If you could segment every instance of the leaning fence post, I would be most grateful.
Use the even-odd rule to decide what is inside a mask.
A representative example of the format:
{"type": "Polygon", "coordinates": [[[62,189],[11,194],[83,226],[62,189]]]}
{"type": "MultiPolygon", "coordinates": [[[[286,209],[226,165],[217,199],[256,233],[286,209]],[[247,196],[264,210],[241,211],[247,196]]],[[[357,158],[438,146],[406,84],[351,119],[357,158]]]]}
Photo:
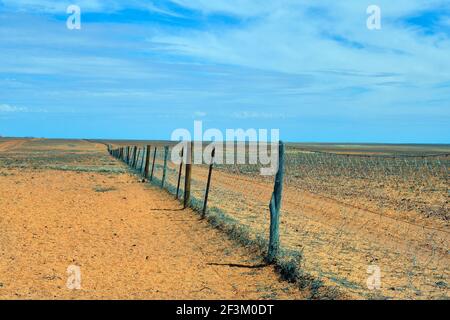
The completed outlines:
{"type": "Polygon", "coordinates": [[[135,153],[136,149],[135,151],[135,146],[132,146],[131,149],[131,156],[130,167],[134,165],[133,164],[135,159],[135,153]]]}
{"type": "Polygon", "coordinates": [[[209,166],[208,178],[207,183],[205,194],[203,209],[202,214],[202,218],[204,218],[206,214],[207,204],[210,186],[212,172],[215,154],[215,148],[213,148],[211,154],[211,162],[209,166]]]}
{"type": "Polygon", "coordinates": [[[146,160],[145,155],[146,149],[144,146],[142,149],[142,158],[140,164],[139,170],[140,174],[144,174],[143,173],[145,162],[145,158],[146,160]]]}
{"type": "Polygon", "coordinates": [[[135,163],[134,164],[134,168],[137,169],[138,167],[138,165],[140,157],[140,153],[141,151],[139,147],[137,150],[137,154],[135,163]]]}
{"type": "Polygon", "coordinates": [[[128,159],[127,164],[130,165],[131,165],[133,158],[133,148],[134,147],[130,146],[128,148],[128,159]]]}
{"type": "Polygon", "coordinates": [[[147,145],[146,157],[145,164],[144,174],[144,178],[147,179],[149,170],[149,163],[151,150],[151,146],[149,145],[147,145]]]}
{"type": "Polygon", "coordinates": [[[153,159],[151,172],[150,181],[152,181],[153,177],[154,169],[155,165],[155,161],[157,149],[156,145],[154,149],[153,159]]]}
{"type": "Polygon", "coordinates": [[[133,154],[132,165],[130,166],[135,167],[135,164],[137,160],[137,146],[134,146],[133,149],[133,154]]]}
{"type": "Polygon", "coordinates": [[[284,145],[280,140],[279,144],[278,165],[278,170],[275,177],[274,189],[271,200],[269,205],[270,213],[270,234],[267,261],[271,263],[275,262],[279,252],[279,217],[281,205],[282,195],[283,182],[284,170],[284,145]]]}
{"type": "Polygon", "coordinates": [[[133,167],[134,168],[136,168],[139,157],[139,151],[140,151],[138,147],[136,147],[136,150],[134,158],[133,167]]]}
{"type": "Polygon", "coordinates": [[[192,157],[192,142],[191,142],[187,144],[186,156],[185,173],[185,178],[184,199],[184,208],[187,208],[189,204],[190,198],[191,181],[192,157]]]}
{"type": "Polygon", "coordinates": [[[180,161],[179,172],[177,186],[176,197],[174,198],[178,199],[179,193],[180,184],[182,171],[183,161],[183,156],[184,148],[181,149],[180,158],[181,159],[180,161]]]}
{"type": "Polygon", "coordinates": [[[167,164],[167,160],[169,151],[169,147],[167,146],[165,146],[164,149],[164,161],[163,172],[161,184],[161,188],[164,188],[165,178],[166,178],[167,164]]]}

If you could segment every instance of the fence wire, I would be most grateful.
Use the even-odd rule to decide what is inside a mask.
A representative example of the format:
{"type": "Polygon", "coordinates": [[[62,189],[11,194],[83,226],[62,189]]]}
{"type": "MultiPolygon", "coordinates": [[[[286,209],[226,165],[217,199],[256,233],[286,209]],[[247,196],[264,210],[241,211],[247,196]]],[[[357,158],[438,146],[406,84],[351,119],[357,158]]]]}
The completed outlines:
{"type": "MultiPolygon", "coordinates": [[[[449,194],[448,171],[450,164],[449,155],[422,156],[381,156],[352,154],[346,155],[303,150],[290,146],[285,152],[285,171],[280,233],[282,247],[301,253],[300,269],[329,285],[341,288],[347,294],[356,298],[413,299],[445,299],[449,297],[448,285],[450,272],[449,245],[450,238],[449,219],[449,194]],[[367,284],[374,266],[381,271],[381,286],[374,289],[367,284]]],[[[260,176],[261,164],[214,164],[208,202],[207,215],[217,216],[235,226],[240,226],[240,231],[236,236],[243,236],[257,244],[266,245],[268,240],[270,216],[268,205],[273,191],[274,177],[260,176]]],[[[205,193],[209,166],[204,163],[192,165],[191,182],[191,206],[202,209],[205,193]]],[[[171,161],[170,147],[164,187],[175,195],[178,180],[179,166],[171,161]]],[[[164,165],[164,148],[159,146],[156,153],[152,184],[161,185],[164,165]]],[[[182,199],[184,191],[185,165],[181,175],[179,198],[182,199]]],[[[151,164],[154,150],[152,146],[150,160],[151,164]]],[[[145,157],[145,152],[141,152],[141,162],[145,157]]]]}
{"type": "Polygon", "coordinates": [[[302,268],[320,278],[343,287],[355,296],[389,298],[448,298],[449,258],[448,254],[449,240],[448,168],[450,163],[448,156],[365,156],[332,154],[300,151],[293,148],[286,153],[286,166],[283,212],[284,230],[280,231],[284,244],[290,247],[300,247],[304,256],[302,268]],[[369,266],[376,266],[382,273],[380,290],[370,290],[367,285],[369,266]]]}

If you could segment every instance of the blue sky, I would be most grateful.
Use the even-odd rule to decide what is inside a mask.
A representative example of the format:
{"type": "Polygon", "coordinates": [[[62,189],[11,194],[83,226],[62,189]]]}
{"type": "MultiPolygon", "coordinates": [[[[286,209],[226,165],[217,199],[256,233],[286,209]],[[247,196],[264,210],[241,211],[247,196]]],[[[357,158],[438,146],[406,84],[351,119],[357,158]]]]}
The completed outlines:
{"type": "Polygon", "coordinates": [[[347,1],[315,0],[187,0],[129,1],[107,0],[71,1],[0,0],[0,135],[45,137],[167,139],[176,128],[193,129],[193,120],[202,120],[205,128],[255,128],[280,129],[281,138],[288,141],[426,143],[450,143],[450,4],[449,0],[347,1]],[[382,30],[368,30],[366,8],[372,4],[380,5],[382,15],[382,30]],[[66,9],[72,3],[81,7],[81,30],[68,30],[66,9]]]}

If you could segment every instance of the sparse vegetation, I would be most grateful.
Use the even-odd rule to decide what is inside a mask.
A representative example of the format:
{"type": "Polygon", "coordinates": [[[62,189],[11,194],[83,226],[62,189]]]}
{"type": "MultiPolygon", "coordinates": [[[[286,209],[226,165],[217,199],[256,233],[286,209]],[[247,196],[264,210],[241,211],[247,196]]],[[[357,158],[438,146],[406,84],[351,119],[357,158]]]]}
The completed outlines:
{"type": "Polygon", "coordinates": [[[96,186],[94,189],[95,192],[102,193],[113,191],[117,190],[117,188],[109,186],[110,187],[100,186],[96,186]]]}
{"type": "MultiPolygon", "coordinates": [[[[313,150],[308,152],[297,146],[287,150],[285,182],[280,226],[281,249],[273,267],[287,283],[294,283],[312,299],[331,299],[353,297],[372,299],[386,299],[415,297],[439,299],[448,297],[448,179],[449,156],[419,157],[417,151],[405,161],[397,155],[393,158],[381,158],[357,155],[327,154],[313,150]],[[379,290],[371,291],[366,287],[367,265],[382,265],[383,285],[379,290]]],[[[220,165],[214,169],[205,220],[213,227],[225,234],[238,245],[261,258],[267,256],[269,215],[268,205],[273,189],[273,177],[260,177],[258,165],[220,165]]],[[[37,172],[60,171],[60,175],[73,173],[93,181],[99,176],[117,180],[134,172],[143,183],[141,167],[131,169],[106,155],[103,146],[84,141],[67,145],[67,141],[50,142],[33,140],[29,143],[9,144],[12,148],[0,153],[0,176],[5,178],[14,177],[18,186],[25,185],[35,177],[29,176],[21,181],[21,172],[37,172]],[[47,143],[51,145],[52,151],[46,153],[47,143]]],[[[203,205],[208,167],[204,165],[194,165],[192,171],[190,207],[201,215],[203,205]]],[[[158,149],[150,183],[141,186],[153,188],[162,186],[163,152],[158,149]]],[[[179,167],[168,161],[164,187],[172,195],[176,195],[179,167]]],[[[100,181],[90,187],[91,192],[100,193],[112,192],[107,197],[127,192],[127,188],[100,181]]],[[[180,181],[179,200],[184,196],[184,172],[180,181]]],[[[223,257],[233,256],[233,250],[224,247],[223,257]]],[[[120,197],[125,204],[130,200],[127,194],[120,197]]],[[[260,296],[272,296],[271,292],[260,296]]],[[[98,194],[96,198],[104,198],[98,194]]]]}
{"type": "MultiPolygon", "coordinates": [[[[436,152],[432,146],[427,150],[424,146],[409,153],[405,146],[400,149],[407,155],[392,154],[395,149],[389,146],[383,154],[381,145],[374,149],[338,149],[338,154],[326,154],[291,146],[287,149],[285,183],[282,208],[281,239],[283,250],[292,253],[277,261],[277,270],[287,279],[298,283],[312,292],[311,297],[316,298],[336,297],[346,295],[368,298],[405,298],[415,294],[410,284],[412,278],[415,287],[426,287],[422,296],[439,298],[447,291],[437,284],[446,271],[441,259],[448,259],[446,251],[449,241],[447,229],[448,201],[447,174],[449,159],[444,146],[438,146],[439,155],[425,156],[436,152]],[[383,282],[385,286],[380,292],[374,293],[366,287],[367,265],[383,263],[383,282]],[[431,288],[427,285],[428,281],[435,283],[431,288]],[[301,259],[294,258],[300,253],[301,259]]],[[[267,246],[269,209],[268,204],[273,188],[273,178],[259,176],[259,165],[220,165],[214,170],[206,219],[215,227],[223,231],[240,244],[253,248],[264,256],[267,246]]],[[[191,207],[202,212],[207,173],[207,166],[194,164],[191,185],[191,207]]],[[[169,163],[165,187],[175,195],[178,172],[177,166],[169,163]]],[[[158,152],[152,184],[160,186],[162,172],[162,153],[158,152]]]]}

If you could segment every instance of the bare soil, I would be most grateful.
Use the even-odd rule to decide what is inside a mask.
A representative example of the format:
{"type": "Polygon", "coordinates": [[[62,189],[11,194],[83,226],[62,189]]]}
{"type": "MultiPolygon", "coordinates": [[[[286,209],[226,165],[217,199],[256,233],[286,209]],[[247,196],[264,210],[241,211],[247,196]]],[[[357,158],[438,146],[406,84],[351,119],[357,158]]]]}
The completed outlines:
{"type": "MultiPolygon", "coordinates": [[[[357,199],[350,202],[341,201],[310,192],[291,185],[284,186],[280,234],[282,247],[302,252],[303,256],[300,268],[330,286],[336,286],[347,295],[354,298],[411,299],[448,299],[450,292],[450,257],[448,253],[450,241],[450,230],[447,222],[435,217],[425,217],[420,212],[388,209],[375,211],[370,211],[370,204],[357,199]],[[367,286],[368,268],[372,265],[379,266],[382,276],[380,290],[369,290],[367,286]]],[[[274,183],[262,178],[233,174],[216,170],[213,174],[212,184],[209,200],[209,206],[219,208],[251,229],[255,235],[268,235],[268,205],[274,183]]],[[[205,181],[208,169],[198,166],[193,169],[193,179],[205,181]]],[[[203,189],[193,191],[197,197],[201,197],[203,189]]]]}
{"type": "Polygon", "coordinates": [[[84,141],[69,141],[22,140],[3,142],[0,146],[0,299],[263,299],[304,299],[307,294],[281,280],[271,266],[261,266],[262,261],[249,250],[238,245],[210,226],[190,210],[182,210],[179,203],[163,190],[144,184],[135,176],[115,169],[125,170],[122,165],[106,156],[105,146],[84,141]],[[75,265],[81,268],[81,290],[69,290],[66,285],[68,265],[75,265]],[[54,169],[45,168],[50,161],[54,169]],[[102,161],[93,162],[94,156],[102,161]]]}

